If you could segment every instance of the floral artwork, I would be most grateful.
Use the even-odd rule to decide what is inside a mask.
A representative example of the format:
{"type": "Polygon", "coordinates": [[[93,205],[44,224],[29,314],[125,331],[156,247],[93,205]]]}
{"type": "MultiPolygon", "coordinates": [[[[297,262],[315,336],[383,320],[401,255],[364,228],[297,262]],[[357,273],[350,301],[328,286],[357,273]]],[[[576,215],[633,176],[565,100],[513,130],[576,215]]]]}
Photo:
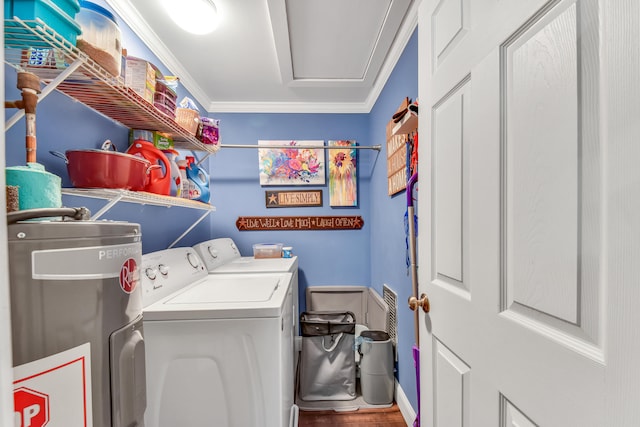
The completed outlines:
{"type": "Polygon", "coordinates": [[[282,141],[258,141],[259,146],[276,146],[285,148],[259,148],[259,161],[260,185],[325,185],[325,161],[324,148],[304,148],[305,146],[318,147],[324,147],[324,141],[297,141],[286,140],[282,141]]]}
{"type": "Polygon", "coordinates": [[[354,147],[357,143],[352,140],[340,140],[338,141],[329,141],[329,146],[338,146],[343,148],[328,150],[329,176],[329,190],[330,206],[357,206],[357,171],[356,167],[357,163],[357,151],[354,147]]]}

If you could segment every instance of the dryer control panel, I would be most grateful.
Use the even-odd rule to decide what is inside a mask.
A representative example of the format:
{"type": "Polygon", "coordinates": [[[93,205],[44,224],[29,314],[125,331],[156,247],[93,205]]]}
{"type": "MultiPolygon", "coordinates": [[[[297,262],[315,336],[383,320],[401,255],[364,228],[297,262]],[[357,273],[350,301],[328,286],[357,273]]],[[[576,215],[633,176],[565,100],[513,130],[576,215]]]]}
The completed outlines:
{"type": "Polygon", "coordinates": [[[234,241],[230,238],[220,238],[202,242],[194,246],[194,248],[201,258],[209,272],[212,272],[221,266],[238,259],[242,256],[241,255],[234,241]]]}
{"type": "Polygon", "coordinates": [[[195,282],[207,276],[208,272],[204,263],[193,248],[187,247],[180,247],[150,253],[142,256],[141,277],[144,307],[148,306],[170,294],[195,282]]]}

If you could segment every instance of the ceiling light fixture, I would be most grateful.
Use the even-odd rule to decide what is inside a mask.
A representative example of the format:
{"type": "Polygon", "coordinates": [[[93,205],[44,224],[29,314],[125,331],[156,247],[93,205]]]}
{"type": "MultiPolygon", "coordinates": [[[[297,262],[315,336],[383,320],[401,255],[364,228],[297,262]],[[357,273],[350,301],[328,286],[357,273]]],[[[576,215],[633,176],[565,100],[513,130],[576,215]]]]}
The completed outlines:
{"type": "Polygon", "coordinates": [[[176,23],[179,26],[186,31],[194,34],[203,35],[214,31],[217,26],[219,19],[219,15],[216,7],[212,0],[162,0],[163,6],[169,15],[176,23]]]}

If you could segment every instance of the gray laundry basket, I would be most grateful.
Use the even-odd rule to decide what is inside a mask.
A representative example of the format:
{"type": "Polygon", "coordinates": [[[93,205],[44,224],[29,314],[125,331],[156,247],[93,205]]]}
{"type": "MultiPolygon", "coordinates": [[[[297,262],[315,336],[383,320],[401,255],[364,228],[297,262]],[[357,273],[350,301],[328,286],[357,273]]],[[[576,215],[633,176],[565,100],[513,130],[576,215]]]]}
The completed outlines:
{"type": "Polygon", "coordinates": [[[355,317],[353,313],[348,311],[340,312],[303,312],[300,316],[300,324],[302,336],[299,377],[299,398],[306,401],[335,400],[351,400],[356,398],[356,369],[354,348],[355,326],[355,317]]]}
{"type": "Polygon", "coordinates": [[[361,359],[360,364],[360,384],[363,398],[367,403],[376,405],[389,404],[393,403],[394,395],[394,360],[393,345],[388,334],[384,331],[366,330],[361,333],[362,342],[359,347],[359,351],[361,359]]]}

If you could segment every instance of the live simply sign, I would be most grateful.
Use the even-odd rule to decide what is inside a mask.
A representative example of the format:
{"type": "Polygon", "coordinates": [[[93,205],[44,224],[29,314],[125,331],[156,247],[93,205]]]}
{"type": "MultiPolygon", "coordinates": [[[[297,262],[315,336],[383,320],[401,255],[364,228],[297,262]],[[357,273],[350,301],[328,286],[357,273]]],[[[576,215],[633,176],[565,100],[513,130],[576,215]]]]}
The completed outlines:
{"type": "Polygon", "coordinates": [[[305,190],[301,191],[265,191],[265,202],[267,208],[292,207],[317,207],[322,206],[322,190],[305,190]]]}
{"type": "Polygon", "coordinates": [[[331,230],[362,229],[364,222],[361,216],[275,216],[263,217],[254,216],[250,217],[238,217],[236,224],[238,231],[275,230],[331,230]]]}

